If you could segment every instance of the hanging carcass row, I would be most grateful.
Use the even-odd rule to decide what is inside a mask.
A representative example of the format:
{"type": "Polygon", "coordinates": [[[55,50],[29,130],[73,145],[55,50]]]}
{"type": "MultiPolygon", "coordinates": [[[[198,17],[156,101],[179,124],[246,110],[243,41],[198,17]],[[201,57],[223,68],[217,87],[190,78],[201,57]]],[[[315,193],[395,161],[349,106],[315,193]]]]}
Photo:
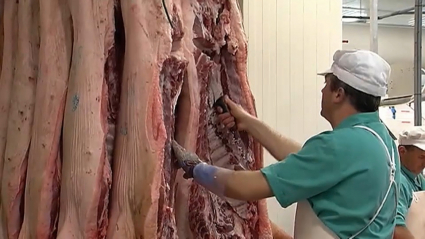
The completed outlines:
{"type": "Polygon", "coordinates": [[[103,0],[19,0],[2,2],[2,63],[0,83],[0,125],[1,205],[0,238],[57,238],[61,239],[100,238],[120,239],[127,238],[272,238],[265,201],[243,202],[217,197],[190,180],[183,179],[181,170],[176,169],[170,143],[174,139],[209,163],[229,168],[239,165],[252,170],[261,168],[263,163],[261,146],[245,133],[225,130],[217,121],[213,105],[218,84],[220,93],[228,95],[252,114],[256,114],[254,101],[247,79],[247,43],[243,30],[240,10],[236,0],[144,0],[130,1],[103,0]]]}

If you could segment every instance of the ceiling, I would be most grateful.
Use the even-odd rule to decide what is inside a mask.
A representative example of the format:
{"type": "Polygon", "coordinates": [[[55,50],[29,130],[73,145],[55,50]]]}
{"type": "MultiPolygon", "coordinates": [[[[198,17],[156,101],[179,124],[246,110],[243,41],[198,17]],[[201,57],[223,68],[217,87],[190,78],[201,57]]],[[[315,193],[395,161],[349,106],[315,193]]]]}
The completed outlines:
{"type": "MultiPolygon", "coordinates": [[[[378,16],[381,17],[393,13],[411,8],[415,7],[415,0],[378,0],[378,16]]],[[[354,16],[367,17],[369,16],[370,0],[342,0],[343,9],[342,14],[344,16],[354,16]]],[[[413,26],[414,20],[414,15],[412,10],[411,13],[406,13],[398,15],[385,18],[379,21],[379,25],[386,25],[409,26],[413,26]]],[[[359,22],[368,23],[368,20],[361,20],[353,18],[343,18],[343,21],[347,23],[352,22],[359,22]]],[[[425,24],[425,14],[423,14],[423,21],[425,24]]],[[[424,10],[425,13],[425,7],[424,10]]]]}

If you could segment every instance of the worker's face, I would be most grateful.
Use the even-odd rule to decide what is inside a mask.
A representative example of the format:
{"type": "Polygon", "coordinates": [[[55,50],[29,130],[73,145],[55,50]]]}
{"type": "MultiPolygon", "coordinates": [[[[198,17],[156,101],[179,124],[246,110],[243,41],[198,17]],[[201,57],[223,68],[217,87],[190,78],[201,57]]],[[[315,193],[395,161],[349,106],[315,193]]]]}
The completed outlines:
{"type": "Polygon", "coordinates": [[[399,146],[399,151],[401,162],[405,168],[406,167],[410,171],[415,174],[419,174],[424,170],[425,166],[425,151],[417,147],[411,147],[407,148],[403,146],[399,146]]]}
{"type": "Polygon", "coordinates": [[[328,120],[331,113],[331,97],[332,93],[330,87],[330,80],[329,76],[326,76],[325,79],[324,85],[321,91],[322,92],[321,107],[321,116],[328,120]]]}
{"type": "Polygon", "coordinates": [[[330,122],[331,122],[332,115],[336,112],[338,108],[341,104],[344,98],[344,96],[342,88],[337,89],[333,91],[332,92],[331,85],[331,75],[327,75],[325,78],[324,86],[322,89],[321,113],[322,117],[323,117],[330,122]]]}

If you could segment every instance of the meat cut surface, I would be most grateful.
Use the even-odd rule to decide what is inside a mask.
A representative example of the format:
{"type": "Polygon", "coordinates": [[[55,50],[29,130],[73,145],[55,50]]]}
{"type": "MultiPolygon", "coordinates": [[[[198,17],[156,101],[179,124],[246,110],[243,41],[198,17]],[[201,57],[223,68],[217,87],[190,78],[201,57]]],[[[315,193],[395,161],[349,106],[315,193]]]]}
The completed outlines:
{"type": "Polygon", "coordinates": [[[22,0],[18,1],[0,1],[0,8],[3,12],[0,51],[2,55],[0,85],[0,156],[1,197],[0,239],[106,239],[199,239],[232,238],[273,239],[265,200],[250,202],[219,198],[194,182],[183,178],[182,171],[177,169],[171,147],[173,138],[189,150],[195,152],[207,163],[230,169],[240,165],[249,170],[259,170],[263,165],[262,147],[248,134],[226,129],[218,121],[213,105],[218,96],[226,94],[251,114],[256,115],[255,104],[247,79],[247,42],[243,31],[241,13],[237,0],[140,0],[134,1],[112,0],[22,0]]]}

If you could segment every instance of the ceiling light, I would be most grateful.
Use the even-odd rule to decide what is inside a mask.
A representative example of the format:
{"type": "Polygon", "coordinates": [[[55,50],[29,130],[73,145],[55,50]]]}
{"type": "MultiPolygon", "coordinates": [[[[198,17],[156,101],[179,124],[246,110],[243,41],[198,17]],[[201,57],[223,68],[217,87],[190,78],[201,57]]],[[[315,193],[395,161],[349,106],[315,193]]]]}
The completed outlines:
{"type": "Polygon", "coordinates": [[[349,23],[359,22],[361,19],[357,18],[344,18],[343,17],[342,22],[349,23]]]}

